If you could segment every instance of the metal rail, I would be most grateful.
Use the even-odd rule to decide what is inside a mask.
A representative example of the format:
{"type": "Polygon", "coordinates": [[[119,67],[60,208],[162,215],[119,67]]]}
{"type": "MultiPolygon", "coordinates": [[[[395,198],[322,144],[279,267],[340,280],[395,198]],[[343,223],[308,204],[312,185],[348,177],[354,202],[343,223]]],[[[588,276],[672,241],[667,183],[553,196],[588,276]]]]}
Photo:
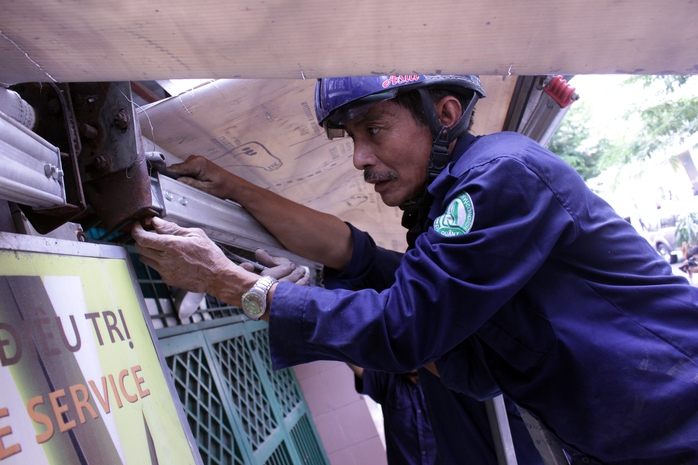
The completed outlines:
{"type": "Polygon", "coordinates": [[[151,178],[151,184],[154,206],[161,211],[160,217],[184,227],[196,227],[201,229],[215,242],[252,252],[259,248],[266,250],[270,255],[287,258],[298,266],[304,266],[310,269],[310,285],[316,285],[323,266],[316,262],[308,260],[290,252],[240,205],[228,200],[223,200],[165,176],[157,174],[151,178]]]}

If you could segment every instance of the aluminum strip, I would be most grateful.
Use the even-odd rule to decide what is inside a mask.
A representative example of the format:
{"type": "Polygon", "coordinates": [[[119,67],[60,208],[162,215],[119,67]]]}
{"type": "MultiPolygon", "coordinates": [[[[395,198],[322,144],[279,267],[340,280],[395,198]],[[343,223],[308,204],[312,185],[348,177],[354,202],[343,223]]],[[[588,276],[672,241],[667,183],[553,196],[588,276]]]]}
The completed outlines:
{"type": "Polygon", "coordinates": [[[30,154],[35,158],[46,163],[51,163],[60,165],[60,154],[57,148],[10,117],[0,111],[0,139],[17,148],[23,152],[30,154]]]}
{"type": "Polygon", "coordinates": [[[128,252],[126,248],[122,246],[81,242],[73,240],[67,240],[54,238],[46,236],[35,236],[3,232],[0,232],[0,250],[24,251],[75,256],[118,259],[124,259],[128,258],[128,252]]]}
{"type": "Polygon", "coordinates": [[[158,175],[151,185],[156,192],[158,188],[158,178],[162,196],[163,210],[161,215],[163,219],[174,222],[183,227],[197,227],[202,229],[213,241],[250,251],[262,248],[272,255],[287,258],[298,265],[307,266],[316,270],[322,270],[322,265],[298,256],[290,252],[240,205],[228,200],[223,200],[167,177],[158,175]]]}
{"type": "Polygon", "coordinates": [[[0,112],[0,198],[37,208],[48,208],[66,205],[66,195],[63,183],[63,174],[59,149],[52,145],[11,118],[0,112]]]}
{"type": "Polygon", "coordinates": [[[45,208],[65,205],[65,192],[61,183],[56,179],[50,176],[46,177],[45,168],[46,164],[36,159],[1,140],[0,141],[0,197],[25,205],[37,208],[45,208]]]}

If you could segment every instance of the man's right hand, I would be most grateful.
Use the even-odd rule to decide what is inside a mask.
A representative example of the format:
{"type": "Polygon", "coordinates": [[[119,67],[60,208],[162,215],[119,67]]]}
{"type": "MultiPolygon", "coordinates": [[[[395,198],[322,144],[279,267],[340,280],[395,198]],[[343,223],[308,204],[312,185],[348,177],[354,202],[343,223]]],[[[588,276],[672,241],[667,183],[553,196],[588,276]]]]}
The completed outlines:
{"type": "MultiPolygon", "coordinates": [[[[289,282],[304,286],[310,284],[310,277],[306,268],[301,266],[296,265],[285,257],[274,257],[268,254],[265,250],[260,248],[256,250],[255,257],[257,262],[268,268],[259,274],[265,276],[271,276],[282,282],[289,282]]],[[[242,263],[239,265],[249,271],[253,271],[254,267],[248,263],[242,263]]]]}
{"type": "Polygon", "coordinates": [[[216,164],[201,156],[195,155],[191,155],[182,163],[174,164],[168,167],[168,170],[181,176],[178,180],[183,183],[210,194],[223,199],[231,198],[231,189],[234,183],[238,182],[239,178],[216,164]]]}

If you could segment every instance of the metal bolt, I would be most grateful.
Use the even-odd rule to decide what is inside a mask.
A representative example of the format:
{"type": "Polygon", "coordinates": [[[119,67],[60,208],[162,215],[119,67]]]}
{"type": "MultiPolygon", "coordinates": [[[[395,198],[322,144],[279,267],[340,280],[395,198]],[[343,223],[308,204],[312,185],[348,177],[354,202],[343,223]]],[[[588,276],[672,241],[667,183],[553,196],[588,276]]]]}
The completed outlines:
{"type": "Polygon", "coordinates": [[[174,197],[172,193],[168,191],[165,191],[164,195],[166,200],[171,201],[173,198],[174,197]]]}
{"type": "Polygon", "coordinates": [[[49,164],[45,164],[44,167],[45,176],[48,178],[51,178],[60,182],[64,175],[64,172],[56,166],[49,164]]]}
{"type": "Polygon", "coordinates": [[[127,128],[130,119],[128,115],[125,110],[121,109],[114,117],[114,122],[117,127],[123,130],[127,128]]]}
{"type": "Polygon", "coordinates": [[[62,110],[61,104],[60,103],[58,99],[53,98],[48,101],[47,106],[48,109],[51,113],[55,114],[59,114],[62,110]]]}
{"type": "Polygon", "coordinates": [[[186,206],[188,202],[187,199],[182,197],[181,199],[180,197],[179,203],[184,206],[186,206]]]}
{"type": "Polygon", "coordinates": [[[89,168],[97,171],[102,172],[107,171],[110,167],[110,162],[109,158],[103,155],[99,155],[93,159],[91,165],[90,163],[89,168]]]}
{"type": "Polygon", "coordinates": [[[99,135],[99,131],[94,127],[90,125],[84,123],[79,126],[79,130],[80,132],[85,138],[90,139],[94,139],[99,135]]]}

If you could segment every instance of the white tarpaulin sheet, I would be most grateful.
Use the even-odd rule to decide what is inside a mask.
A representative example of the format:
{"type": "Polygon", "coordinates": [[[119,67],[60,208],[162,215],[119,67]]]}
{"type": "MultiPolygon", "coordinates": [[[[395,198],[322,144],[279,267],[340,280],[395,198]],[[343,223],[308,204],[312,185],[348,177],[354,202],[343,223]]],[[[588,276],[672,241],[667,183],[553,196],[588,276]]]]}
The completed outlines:
{"type": "Polygon", "coordinates": [[[0,2],[0,83],[12,83],[56,80],[60,82],[145,80],[195,78],[284,78],[293,79],[366,74],[473,74],[485,75],[598,74],[695,74],[698,70],[698,8],[694,0],[537,0],[517,1],[495,0],[447,0],[407,1],[403,0],[303,1],[273,0],[260,1],[234,0],[121,0],[115,3],[102,0],[26,0],[0,2]]]}

